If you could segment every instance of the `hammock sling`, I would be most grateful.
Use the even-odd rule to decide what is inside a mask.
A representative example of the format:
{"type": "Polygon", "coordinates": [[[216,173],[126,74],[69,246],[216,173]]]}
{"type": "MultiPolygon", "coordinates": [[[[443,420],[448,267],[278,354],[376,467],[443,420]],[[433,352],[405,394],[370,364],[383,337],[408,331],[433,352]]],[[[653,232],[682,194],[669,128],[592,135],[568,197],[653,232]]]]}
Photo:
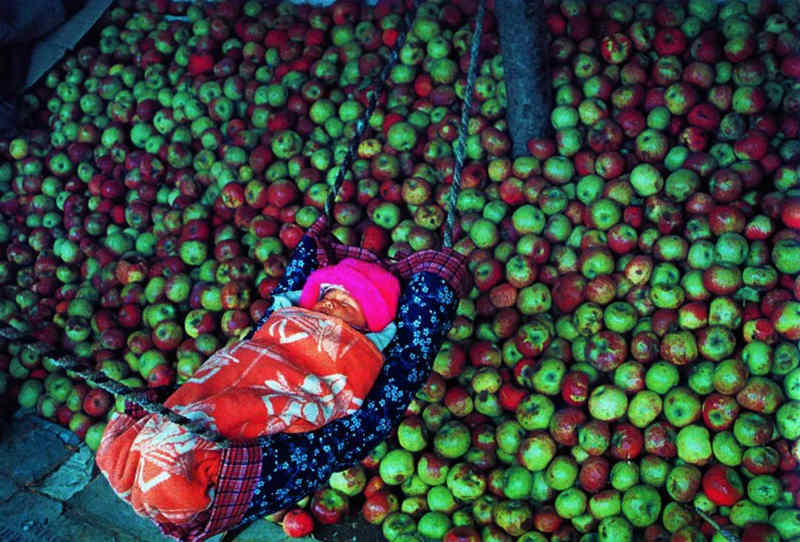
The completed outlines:
{"type": "MultiPolygon", "coordinates": [[[[151,399],[141,390],[128,387],[110,378],[102,372],[92,369],[73,355],[55,356],[51,354],[53,347],[18,331],[12,327],[0,328],[0,337],[13,341],[25,341],[36,344],[51,360],[53,364],[66,370],[71,374],[131,403],[137,405],[147,412],[161,415],[195,435],[214,443],[223,449],[231,447],[232,442],[200,422],[191,420],[151,399]]],[[[456,200],[461,187],[461,178],[465,154],[465,141],[475,79],[477,74],[478,54],[485,11],[485,0],[480,0],[476,17],[470,52],[470,59],[465,96],[462,106],[458,140],[455,152],[455,165],[448,200],[448,211],[443,233],[443,247],[452,248],[455,222],[456,200]]],[[[398,61],[400,49],[403,45],[421,0],[413,0],[412,7],[404,14],[403,29],[390,53],[390,57],[381,71],[374,89],[369,92],[368,104],[361,118],[357,121],[356,130],[343,161],[339,166],[333,186],[329,189],[324,207],[324,216],[331,217],[336,196],[355,157],[356,151],[368,124],[368,120],[374,112],[391,70],[398,61]]],[[[340,256],[348,252],[347,248],[333,240],[327,231],[319,231],[329,238],[321,242],[340,256]]],[[[359,248],[356,253],[360,259],[389,265],[367,250],[359,248]]],[[[253,327],[245,338],[249,338],[264,321],[265,317],[253,327]]],[[[279,291],[287,285],[283,281],[275,288],[279,291]]]]}

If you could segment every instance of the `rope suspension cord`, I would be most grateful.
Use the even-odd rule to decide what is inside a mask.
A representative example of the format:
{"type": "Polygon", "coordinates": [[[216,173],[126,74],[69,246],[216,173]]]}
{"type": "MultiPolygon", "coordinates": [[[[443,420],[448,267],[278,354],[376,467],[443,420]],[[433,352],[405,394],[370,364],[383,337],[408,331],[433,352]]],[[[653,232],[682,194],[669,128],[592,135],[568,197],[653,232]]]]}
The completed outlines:
{"type": "Polygon", "coordinates": [[[461,112],[461,121],[455,153],[455,165],[448,200],[448,210],[443,237],[443,245],[448,248],[452,247],[455,221],[457,197],[461,189],[462,172],[464,164],[465,152],[465,142],[468,128],[469,116],[472,105],[473,90],[477,74],[478,52],[481,40],[483,23],[485,12],[485,0],[479,0],[479,4],[471,43],[470,56],[465,94],[461,112]]]}
{"type": "MultiPolygon", "coordinates": [[[[71,355],[65,355],[58,357],[52,356],[50,360],[53,364],[114,395],[122,397],[131,402],[138,405],[148,412],[161,415],[195,435],[215,443],[221,448],[230,448],[233,443],[217,432],[197,421],[192,420],[147,397],[144,393],[124,385],[110,378],[102,372],[90,369],[86,363],[71,355]]],[[[374,113],[379,97],[385,86],[390,71],[398,61],[399,52],[405,41],[421,0],[413,0],[411,9],[404,14],[403,25],[391,52],[388,62],[381,71],[375,88],[369,97],[368,105],[356,127],[356,131],[325,202],[325,213],[330,217],[336,195],[354,158],[357,147],[360,143],[370,117],[374,113]]],[[[485,9],[485,0],[480,0],[472,46],[466,91],[467,95],[462,111],[462,119],[456,156],[456,167],[450,192],[449,214],[444,237],[445,246],[452,246],[452,229],[454,222],[455,200],[460,189],[461,170],[463,166],[465,139],[477,64],[477,55],[485,9]]],[[[44,352],[52,351],[52,347],[43,342],[34,340],[29,336],[11,327],[0,328],[0,338],[12,341],[24,340],[36,345],[44,352]]]]}
{"type": "MultiPolygon", "coordinates": [[[[73,373],[82,379],[114,395],[123,397],[127,400],[138,405],[148,412],[165,416],[169,421],[181,426],[194,435],[213,442],[221,448],[229,448],[232,443],[222,435],[198,422],[179,414],[158,402],[150,400],[140,391],[131,388],[109,378],[105,373],[91,369],[74,356],[67,355],[52,359],[52,363],[57,366],[73,373]]],[[[374,91],[370,94],[367,108],[357,123],[356,130],[343,161],[339,168],[333,187],[329,190],[325,205],[325,214],[331,216],[336,195],[344,180],[344,176],[351,165],[366,128],[369,119],[377,106],[378,99],[386,84],[390,71],[399,60],[399,52],[405,42],[421,0],[413,0],[412,9],[405,12],[402,25],[388,61],[381,71],[374,91]]],[[[0,329],[0,337],[13,341],[30,339],[26,335],[11,327],[0,329]]],[[[49,350],[49,345],[37,341],[36,343],[49,350]]]]}
{"type": "MultiPolygon", "coordinates": [[[[65,355],[57,358],[51,357],[52,363],[57,366],[73,373],[82,379],[116,396],[120,396],[140,406],[148,412],[165,416],[168,420],[181,426],[191,433],[213,442],[223,448],[230,448],[230,443],[226,438],[197,421],[194,421],[179,414],[159,403],[148,399],[142,392],[124,385],[110,378],[102,372],[89,369],[87,365],[74,356],[65,355]]],[[[13,341],[24,340],[29,338],[14,328],[1,328],[0,337],[13,341]]],[[[47,350],[51,350],[50,345],[37,341],[31,344],[40,345],[47,350]]]]}
{"type": "MultiPolygon", "coordinates": [[[[478,52],[481,40],[485,10],[485,0],[479,0],[479,4],[472,39],[465,97],[462,107],[459,134],[455,151],[455,166],[448,201],[448,210],[443,237],[443,246],[452,248],[456,209],[456,201],[461,188],[461,179],[465,156],[465,142],[468,128],[469,116],[472,106],[472,95],[477,74],[478,60],[478,52]]],[[[376,87],[369,96],[368,106],[357,123],[356,130],[342,163],[339,167],[333,186],[329,190],[324,208],[325,214],[331,218],[336,197],[355,156],[357,148],[360,143],[369,120],[377,106],[379,97],[385,87],[390,72],[399,59],[399,51],[404,43],[420,1],[414,0],[412,10],[405,13],[402,30],[386,64],[381,71],[376,87]]]]}
{"type": "MultiPolygon", "coordinates": [[[[331,219],[336,196],[344,181],[345,176],[350,168],[355,157],[358,146],[361,142],[369,120],[376,108],[379,98],[385,87],[390,73],[399,59],[399,53],[406,40],[407,35],[415,18],[421,0],[413,0],[411,9],[405,12],[397,39],[390,53],[389,58],[379,74],[373,90],[369,91],[368,104],[365,110],[356,124],[356,129],[345,154],[343,161],[339,166],[333,185],[329,189],[324,207],[325,214],[331,219]]],[[[368,83],[366,87],[372,86],[368,83]]]]}

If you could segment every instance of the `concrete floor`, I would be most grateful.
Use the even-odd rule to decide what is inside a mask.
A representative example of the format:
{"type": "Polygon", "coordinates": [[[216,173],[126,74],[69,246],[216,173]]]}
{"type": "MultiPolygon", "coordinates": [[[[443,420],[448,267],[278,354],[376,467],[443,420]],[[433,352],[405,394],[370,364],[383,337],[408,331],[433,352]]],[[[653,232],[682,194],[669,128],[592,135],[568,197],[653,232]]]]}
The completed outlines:
{"type": "MultiPolygon", "coordinates": [[[[0,519],[0,539],[16,542],[159,542],[171,540],[161,534],[152,522],[136,515],[128,505],[114,494],[104,477],[97,472],[91,452],[69,430],[27,413],[18,412],[11,420],[0,420],[0,519]]],[[[250,525],[246,530],[225,541],[242,542],[268,541],[273,542],[297,541],[315,542],[318,538],[288,539],[277,525],[264,520],[250,525]]],[[[209,540],[215,542],[222,542],[223,534],[209,540]]]]}

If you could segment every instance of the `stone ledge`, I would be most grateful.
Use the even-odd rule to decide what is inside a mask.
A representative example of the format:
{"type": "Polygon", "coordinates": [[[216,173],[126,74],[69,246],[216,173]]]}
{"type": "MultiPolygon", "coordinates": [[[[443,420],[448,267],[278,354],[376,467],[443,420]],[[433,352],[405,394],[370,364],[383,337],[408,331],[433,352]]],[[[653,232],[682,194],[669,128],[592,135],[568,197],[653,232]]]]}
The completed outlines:
{"type": "Polygon", "coordinates": [[[16,483],[8,477],[0,475],[0,502],[5,501],[18,491],[18,487],[16,483]]]}
{"type": "Polygon", "coordinates": [[[38,416],[33,411],[29,411],[20,419],[27,419],[36,427],[50,432],[54,434],[69,448],[76,448],[81,445],[81,441],[76,434],[65,427],[38,416]]]}
{"type": "Polygon", "coordinates": [[[12,540],[16,542],[71,542],[75,541],[86,542],[138,542],[135,538],[122,536],[117,533],[95,526],[65,514],[61,514],[53,520],[46,523],[38,523],[22,525],[10,524],[0,527],[0,536],[5,536],[7,540],[12,540]]]}
{"type": "Polygon", "coordinates": [[[0,439],[0,473],[5,474],[18,484],[24,486],[38,481],[46,475],[52,472],[71,456],[79,441],[75,435],[56,425],[33,416],[23,416],[12,420],[12,424],[0,439]]]}
{"type": "MultiPolygon", "coordinates": [[[[8,500],[0,505],[0,518],[4,518],[3,526],[24,533],[30,531],[40,530],[59,517],[63,509],[62,504],[58,501],[39,495],[22,491],[15,494],[8,500]]],[[[12,536],[10,540],[15,540],[12,536]]]]}
{"type": "Polygon", "coordinates": [[[148,520],[137,515],[129,504],[119,498],[113,491],[104,476],[97,476],[81,491],[75,494],[66,504],[68,515],[95,526],[106,528],[124,536],[129,536],[137,540],[146,540],[150,542],[164,542],[172,540],[162,534],[154,524],[148,520]]]}
{"type": "Polygon", "coordinates": [[[88,485],[92,478],[94,467],[94,456],[87,446],[83,445],[78,451],[71,456],[54,472],[42,481],[41,485],[35,485],[31,488],[41,493],[56,499],[64,501],[69,499],[88,485]]]}

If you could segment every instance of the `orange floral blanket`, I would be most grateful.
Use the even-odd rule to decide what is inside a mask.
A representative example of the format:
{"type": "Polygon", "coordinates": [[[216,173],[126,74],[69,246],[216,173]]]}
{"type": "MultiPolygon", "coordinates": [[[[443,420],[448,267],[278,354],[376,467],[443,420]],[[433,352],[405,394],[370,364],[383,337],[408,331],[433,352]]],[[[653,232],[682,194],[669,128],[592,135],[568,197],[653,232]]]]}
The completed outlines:
{"type": "MultiPolygon", "coordinates": [[[[246,440],[280,432],[303,432],[313,430],[357,410],[370,390],[383,364],[383,355],[370,340],[340,319],[297,307],[276,310],[250,340],[237,342],[215,353],[164,404],[188,418],[201,420],[228,438],[246,440]]],[[[137,513],[163,523],[185,524],[192,521],[213,502],[213,487],[219,471],[220,452],[215,446],[157,415],[149,415],[137,420],[120,414],[108,424],[96,457],[98,466],[119,496],[130,503],[137,513]]]]}

